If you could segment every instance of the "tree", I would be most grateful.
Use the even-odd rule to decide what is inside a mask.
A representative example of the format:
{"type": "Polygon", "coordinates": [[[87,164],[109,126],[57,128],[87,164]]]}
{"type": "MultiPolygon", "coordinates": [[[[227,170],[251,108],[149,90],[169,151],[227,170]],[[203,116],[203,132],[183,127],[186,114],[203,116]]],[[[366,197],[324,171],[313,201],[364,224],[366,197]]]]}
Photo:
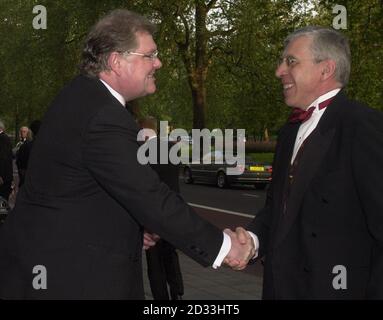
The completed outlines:
{"type": "Polygon", "coordinates": [[[345,5],[348,13],[348,29],[342,31],[349,37],[352,51],[352,73],[347,89],[350,96],[383,110],[382,52],[383,32],[382,2],[378,0],[353,1],[249,0],[101,0],[93,2],[91,11],[87,0],[44,1],[30,0],[2,0],[0,15],[0,36],[2,40],[0,47],[0,111],[2,119],[17,132],[19,126],[27,124],[36,118],[41,118],[50,102],[64,84],[76,74],[81,53],[82,43],[90,27],[102,15],[115,8],[128,8],[148,16],[160,26],[156,38],[164,67],[156,73],[158,93],[138,101],[142,112],[170,121],[172,125],[185,128],[243,128],[260,139],[267,130],[273,137],[284,122],[290,110],[283,104],[281,84],[275,77],[275,63],[283,48],[283,39],[296,28],[311,24],[331,27],[334,16],[332,9],[336,3],[345,5]],[[33,8],[37,3],[47,7],[48,21],[47,30],[36,30],[32,28],[33,8]]]}
{"type": "Polygon", "coordinates": [[[164,2],[159,0],[155,1],[146,1],[147,8],[153,10],[153,17],[161,22],[162,36],[174,43],[183,62],[186,71],[188,83],[191,91],[193,111],[193,128],[204,128],[206,125],[206,82],[213,55],[219,50],[218,44],[220,39],[224,39],[234,32],[230,25],[230,12],[235,7],[232,1],[217,0],[171,1],[164,2]]]}

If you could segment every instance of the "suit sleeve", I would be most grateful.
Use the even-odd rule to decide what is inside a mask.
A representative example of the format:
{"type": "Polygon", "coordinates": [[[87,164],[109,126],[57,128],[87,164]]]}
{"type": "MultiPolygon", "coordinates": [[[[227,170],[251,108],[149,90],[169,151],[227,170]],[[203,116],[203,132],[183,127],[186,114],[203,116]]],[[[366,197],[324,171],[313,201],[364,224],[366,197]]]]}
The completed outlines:
{"type": "Polygon", "coordinates": [[[212,265],[220,249],[223,239],[222,231],[198,216],[183,200],[179,195],[172,191],[163,183],[159,179],[156,173],[147,165],[140,165],[137,160],[137,151],[139,147],[137,140],[138,127],[127,111],[123,108],[113,107],[105,107],[98,112],[89,123],[83,142],[83,158],[84,164],[98,184],[128,212],[139,224],[156,233],[180,249],[186,254],[204,266],[212,265]]]}
{"type": "Polygon", "coordinates": [[[359,198],[362,208],[365,214],[368,228],[374,242],[372,256],[372,266],[368,296],[381,299],[383,298],[383,276],[382,272],[383,268],[383,196],[382,198],[383,185],[383,114],[375,110],[369,110],[367,117],[360,117],[359,124],[356,131],[355,136],[352,154],[352,168],[359,198]]]}

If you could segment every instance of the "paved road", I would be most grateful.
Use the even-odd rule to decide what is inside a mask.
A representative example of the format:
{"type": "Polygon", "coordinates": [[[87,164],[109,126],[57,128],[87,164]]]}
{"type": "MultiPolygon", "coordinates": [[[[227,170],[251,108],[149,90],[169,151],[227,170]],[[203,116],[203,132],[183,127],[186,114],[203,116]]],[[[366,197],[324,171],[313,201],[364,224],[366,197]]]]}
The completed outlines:
{"type": "MultiPolygon", "coordinates": [[[[187,185],[180,181],[181,194],[187,202],[191,203],[197,213],[221,229],[228,228],[233,229],[238,226],[246,227],[256,212],[263,207],[265,199],[266,192],[258,190],[252,187],[244,186],[238,186],[228,189],[220,189],[212,185],[198,184],[187,185]]],[[[263,274],[263,266],[259,263],[246,267],[245,272],[261,277],[263,274]]]]}
{"type": "MultiPolygon", "coordinates": [[[[237,300],[260,299],[262,289],[263,267],[261,263],[248,266],[245,270],[238,272],[233,271],[228,268],[222,267],[217,270],[202,267],[179,251],[180,262],[184,281],[185,292],[184,299],[189,300],[237,300]]],[[[236,187],[232,189],[226,189],[222,190],[213,186],[205,185],[186,185],[181,181],[181,193],[185,200],[190,203],[194,203],[194,208],[197,213],[215,225],[222,229],[229,228],[233,229],[237,226],[246,226],[255,214],[254,206],[260,208],[263,204],[266,192],[247,187],[236,187]]],[[[152,298],[147,277],[145,276],[144,280],[145,292],[147,299],[151,300],[152,298]]],[[[146,273],[146,264],[144,260],[144,276],[146,273]]]]}

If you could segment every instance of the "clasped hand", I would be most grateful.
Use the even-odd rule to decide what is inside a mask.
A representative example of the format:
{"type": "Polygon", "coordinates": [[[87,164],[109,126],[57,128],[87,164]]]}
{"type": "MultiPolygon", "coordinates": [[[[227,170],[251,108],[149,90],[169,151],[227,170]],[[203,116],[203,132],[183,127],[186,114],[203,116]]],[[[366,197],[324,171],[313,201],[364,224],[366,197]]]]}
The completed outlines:
{"type": "Polygon", "coordinates": [[[144,232],[143,239],[143,249],[146,250],[147,250],[154,246],[160,238],[160,236],[154,233],[148,232],[150,231],[145,230],[144,232]]]}
{"type": "Polygon", "coordinates": [[[230,236],[231,240],[231,248],[228,254],[225,258],[223,262],[234,270],[243,270],[247,266],[248,262],[255,254],[255,247],[253,239],[247,231],[241,227],[237,227],[235,232],[229,229],[224,230],[225,233],[230,236]]]}

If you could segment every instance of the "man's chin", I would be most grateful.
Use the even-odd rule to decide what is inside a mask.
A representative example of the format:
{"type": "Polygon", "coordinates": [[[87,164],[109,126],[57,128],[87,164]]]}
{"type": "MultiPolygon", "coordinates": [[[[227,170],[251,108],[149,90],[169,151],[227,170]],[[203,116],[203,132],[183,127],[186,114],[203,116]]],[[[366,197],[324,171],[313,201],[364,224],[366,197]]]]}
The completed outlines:
{"type": "Polygon", "coordinates": [[[287,106],[292,107],[293,107],[294,103],[291,98],[290,100],[288,96],[287,98],[285,95],[284,100],[284,102],[287,106]]]}
{"type": "Polygon", "coordinates": [[[152,86],[154,87],[147,88],[146,93],[147,95],[154,94],[155,93],[157,89],[156,90],[156,86],[152,86]]]}

